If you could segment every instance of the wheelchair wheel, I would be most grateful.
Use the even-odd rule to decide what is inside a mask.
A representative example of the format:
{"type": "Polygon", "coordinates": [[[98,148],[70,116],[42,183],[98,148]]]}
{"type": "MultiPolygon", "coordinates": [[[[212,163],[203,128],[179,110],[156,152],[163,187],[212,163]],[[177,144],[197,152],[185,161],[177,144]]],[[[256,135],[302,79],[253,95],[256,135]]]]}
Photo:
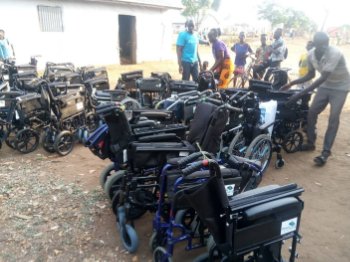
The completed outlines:
{"type": "Polygon", "coordinates": [[[271,159],[272,153],[272,144],[271,140],[269,136],[265,134],[262,134],[258,136],[251,142],[246,151],[245,157],[253,160],[257,160],[260,161],[262,169],[261,168],[263,174],[267,169],[269,165],[271,159]]]}
{"type": "Polygon", "coordinates": [[[81,140],[82,144],[86,145],[84,144],[86,143],[89,136],[89,132],[88,130],[84,128],[82,131],[82,135],[81,140]]]}
{"type": "MultiPolygon", "coordinates": [[[[141,207],[133,205],[131,205],[126,215],[126,219],[129,220],[134,220],[139,218],[147,211],[141,207]]],[[[123,197],[123,191],[121,190],[117,190],[113,195],[113,197],[111,201],[112,202],[111,207],[112,205],[112,210],[115,215],[117,215],[118,209],[118,208],[123,201],[120,201],[121,197],[123,197]]]]}
{"type": "Polygon", "coordinates": [[[211,234],[207,240],[207,244],[206,246],[208,254],[208,260],[202,260],[205,261],[221,261],[222,255],[222,253],[218,249],[216,244],[212,235],[211,234]]]}
{"type": "Polygon", "coordinates": [[[159,246],[154,250],[153,255],[153,262],[171,262],[173,261],[170,255],[169,255],[164,247],[159,246]]]}
{"type": "Polygon", "coordinates": [[[11,148],[14,149],[16,149],[16,147],[15,143],[16,137],[18,130],[17,128],[12,128],[14,129],[11,129],[5,141],[6,145],[11,148]]]}
{"type": "Polygon", "coordinates": [[[303,143],[303,134],[297,131],[292,131],[285,136],[282,143],[282,148],[288,153],[294,153],[300,150],[301,146],[303,143]]]}
{"type": "Polygon", "coordinates": [[[129,253],[133,253],[137,250],[139,243],[139,239],[135,230],[131,225],[127,224],[123,225],[125,226],[121,225],[121,230],[120,234],[122,243],[124,247],[129,253]]]}
{"type": "Polygon", "coordinates": [[[68,155],[73,149],[74,145],[74,137],[71,132],[67,131],[63,131],[61,132],[60,132],[55,140],[54,144],[54,148],[57,153],[62,156],[68,155]]]}
{"type": "Polygon", "coordinates": [[[15,148],[20,152],[24,154],[32,152],[36,150],[39,144],[39,134],[35,131],[31,129],[23,129],[18,132],[16,136],[15,144],[15,148]]]}
{"type": "Polygon", "coordinates": [[[209,259],[209,255],[208,253],[204,253],[200,255],[195,258],[192,262],[207,262],[211,261],[209,259]]]}
{"type": "Polygon", "coordinates": [[[177,211],[174,219],[176,224],[181,224],[187,228],[187,229],[191,229],[191,226],[194,220],[195,220],[196,214],[195,210],[192,208],[188,208],[190,209],[182,209],[177,211]]]}
{"type": "Polygon", "coordinates": [[[244,136],[243,131],[239,131],[234,137],[229,146],[228,150],[228,154],[231,155],[233,154],[234,155],[242,156],[242,152],[243,153],[246,146],[246,140],[244,136]]]}
{"type": "Polygon", "coordinates": [[[54,147],[54,143],[56,138],[56,131],[51,129],[47,129],[49,130],[46,130],[43,136],[42,142],[42,146],[46,152],[47,151],[48,153],[52,153],[56,152],[54,147]]]}
{"type": "Polygon", "coordinates": [[[112,200],[113,196],[114,196],[114,192],[121,189],[122,184],[125,172],[126,171],[117,171],[117,172],[113,174],[109,177],[104,185],[104,190],[110,200],[112,200]]]}
{"type": "Polygon", "coordinates": [[[99,120],[98,116],[94,113],[92,112],[90,112],[86,114],[86,127],[89,132],[92,132],[96,130],[99,126],[99,120]]]}
{"type": "Polygon", "coordinates": [[[275,163],[275,169],[279,169],[282,168],[285,164],[285,163],[284,159],[277,159],[275,163]]]}
{"type": "Polygon", "coordinates": [[[102,188],[103,190],[105,185],[105,184],[108,178],[109,177],[118,171],[115,170],[115,166],[114,163],[111,163],[103,169],[99,177],[99,181],[102,188]]]}
{"type": "Polygon", "coordinates": [[[153,252],[159,246],[165,246],[166,240],[166,235],[164,231],[154,231],[151,236],[149,242],[149,249],[153,252]]]}

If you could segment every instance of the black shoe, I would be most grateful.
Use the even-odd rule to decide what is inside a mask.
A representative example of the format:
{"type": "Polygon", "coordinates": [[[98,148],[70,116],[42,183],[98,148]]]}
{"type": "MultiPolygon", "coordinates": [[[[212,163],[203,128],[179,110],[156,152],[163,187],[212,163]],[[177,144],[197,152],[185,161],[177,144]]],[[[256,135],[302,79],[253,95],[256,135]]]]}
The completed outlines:
{"type": "Polygon", "coordinates": [[[308,144],[302,144],[300,150],[301,151],[314,151],[315,149],[315,145],[307,143],[308,144]]]}
{"type": "Polygon", "coordinates": [[[328,158],[331,154],[332,153],[328,150],[323,150],[321,155],[314,158],[314,161],[317,166],[322,166],[326,164],[328,158]]]}

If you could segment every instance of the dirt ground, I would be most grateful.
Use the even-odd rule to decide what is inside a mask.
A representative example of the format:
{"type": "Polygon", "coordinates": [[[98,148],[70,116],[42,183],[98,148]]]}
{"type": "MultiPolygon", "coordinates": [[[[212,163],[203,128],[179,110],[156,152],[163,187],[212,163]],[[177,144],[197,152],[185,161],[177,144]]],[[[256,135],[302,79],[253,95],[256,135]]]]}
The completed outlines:
{"type": "MultiPolygon", "coordinates": [[[[77,144],[73,152],[65,158],[47,154],[42,148],[28,155],[21,155],[4,146],[0,151],[0,261],[151,261],[151,252],[147,249],[152,226],[152,214],[147,214],[135,223],[141,242],[137,254],[129,254],[123,250],[116,227],[114,216],[107,200],[99,185],[98,179],[100,171],[109,164],[109,160],[101,160],[96,157],[86,148],[77,144]]],[[[299,261],[305,262],[322,261],[330,261],[345,262],[350,261],[350,192],[350,96],[342,113],[340,127],[332,155],[325,167],[318,168],[313,165],[313,158],[320,152],[327,123],[328,109],[321,115],[318,122],[318,132],[317,151],[309,153],[301,152],[293,154],[283,154],[287,165],[278,171],[271,166],[263,179],[262,185],[296,183],[306,189],[301,198],[305,201],[301,224],[302,244],[298,245],[299,261]]],[[[152,71],[169,71],[174,78],[178,78],[175,61],[146,63],[130,66],[108,66],[111,81],[113,85],[120,73],[143,68],[146,76],[152,71]]],[[[289,41],[289,55],[286,65],[294,68],[307,40],[308,39],[289,41]]],[[[173,261],[190,261],[203,250],[188,252],[177,248],[173,261]]],[[[341,46],[350,64],[350,46],[341,46]]],[[[206,48],[204,58],[210,60],[210,50],[206,48]]]]}

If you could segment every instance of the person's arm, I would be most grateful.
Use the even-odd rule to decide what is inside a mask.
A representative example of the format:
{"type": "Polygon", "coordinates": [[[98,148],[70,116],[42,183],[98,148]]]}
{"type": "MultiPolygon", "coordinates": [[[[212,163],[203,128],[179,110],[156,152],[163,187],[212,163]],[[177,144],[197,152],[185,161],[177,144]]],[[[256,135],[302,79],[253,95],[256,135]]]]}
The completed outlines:
{"type": "Polygon", "coordinates": [[[203,68],[202,65],[198,50],[197,48],[197,57],[200,70],[201,72],[203,68]]]}
{"type": "Polygon", "coordinates": [[[224,51],[221,51],[221,50],[217,52],[215,62],[213,66],[211,67],[210,71],[214,71],[223,63],[224,59],[224,51]]]}
{"type": "Polygon", "coordinates": [[[235,49],[236,45],[235,43],[231,48],[231,52],[232,51],[236,53],[235,49]]]}
{"type": "MultiPolygon", "coordinates": [[[[314,78],[316,74],[315,73],[315,69],[312,68],[311,70],[309,67],[308,73],[304,76],[295,80],[291,81],[291,82],[286,84],[280,88],[281,91],[285,91],[289,89],[293,86],[299,84],[301,84],[310,80],[314,78]]],[[[314,82],[315,83],[317,80],[314,82]]]]}
{"type": "Polygon", "coordinates": [[[177,50],[177,56],[178,64],[179,72],[181,75],[183,71],[182,62],[181,57],[182,59],[183,46],[181,46],[177,45],[176,52],[177,50]]]}
{"type": "MultiPolygon", "coordinates": [[[[302,91],[292,96],[285,104],[287,106],[295,102],[305,95],[306,94],[312,91],[318,87],[327,80],[327,79],[331,73],[332,72],[323,72],[320,77],[316,80],[308,87],[302,91]]],[[[305,79],[308,74],[304,77],[299,79],[305,79]]],[[[296,81],[298,80],[298,79],[293,82],[295,82],[300,83],[296,81]]]]}
{"type": "Polygon", "coordinates": [[[253,50],[252,49],[248,43],[248,51],[250,54],[254,54],[253,50]]]}
{"type": "Polygon", "coordinates": [[[186,43],[185,34],[182,32],[180,32],[177,39],[176,44],[176,48],[178,64],[178,69],[180,74],[182,74],[183,70],[182,63],[182,59],[183,49],[186,43]]]}
{"type": "Polygon", "coordinates": [[[4,55],[1,43],[0,44],[0,61],[6,60],[5,59],[5,55],[4,55]]]}

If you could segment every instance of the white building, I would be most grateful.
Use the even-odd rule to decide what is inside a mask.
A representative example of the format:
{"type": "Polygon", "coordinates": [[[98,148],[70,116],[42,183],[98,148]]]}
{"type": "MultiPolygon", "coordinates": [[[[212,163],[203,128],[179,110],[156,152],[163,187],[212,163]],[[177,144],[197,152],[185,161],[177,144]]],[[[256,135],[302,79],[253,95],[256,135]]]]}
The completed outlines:
{"type": "Polygon", "coordinates": [[[13,45],[18,63],[24,63],[29,61],[31,55],[40,55],[39,62],[43,63],[47,61],[56,62],[72,62],[77,65],[98,65],[132,63],[139,63],[145,61],[153,61],[171,58],[172,31],[171,18],[168,14],[170,10],[181,9],[181,1],[177,0],[0,0],[0,29],[4,29],[6,36],[13,45]]]}

